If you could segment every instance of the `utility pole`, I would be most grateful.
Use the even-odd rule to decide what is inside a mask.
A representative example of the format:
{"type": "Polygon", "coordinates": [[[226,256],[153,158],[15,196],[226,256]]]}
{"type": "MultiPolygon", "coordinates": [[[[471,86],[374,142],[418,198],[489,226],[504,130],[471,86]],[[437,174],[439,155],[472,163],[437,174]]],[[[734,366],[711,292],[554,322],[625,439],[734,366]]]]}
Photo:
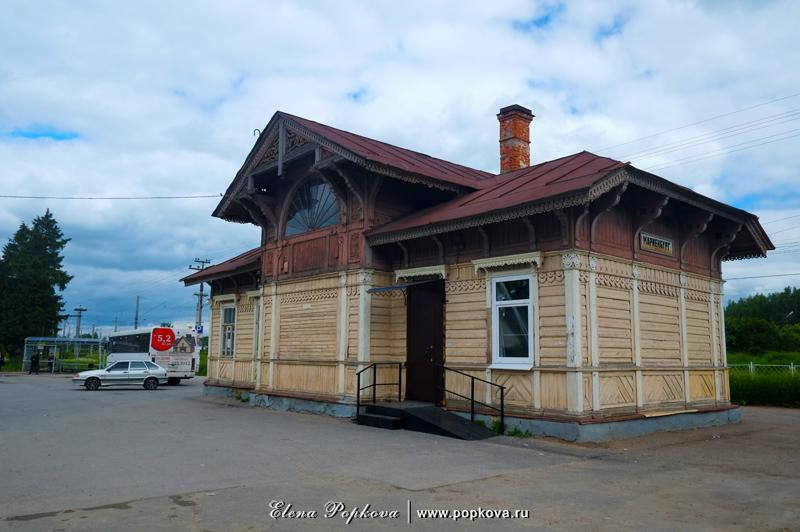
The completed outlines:
{"type": "Polygon", "coordinates": [[[76,322],[75,337],[78,338],[80,337],[82,314],[88,310],[80,306],[73,309],[76,313],[76,322]]]}
{"type": "Polygon", "coordinates": [[[134,323],[134,329],[138,329],[139,315],[139,310],[140,296],[137,295],[136,298],[135,310],[134,323]]]}
{"type": "MultiPolygon", "coordinates": [[[[82,314],[88,310],[85,307],[79,306],[73,309],[76,313],[76,321],[75,338],[78,339],[80,338],[80,330],[81,326],[82,314]]],[[[75,358],[78,358],[80,354],[80,346],[79,342],[75,342],[74,349],[74,354],[75,358]]]]}
{"type": "Polygon", "coordinates": [[[118,332],[118,315],[115,314],[114,327],[114,332],[118,332]]]}
{"type": "MultiPolygon", "coordinates": [[[[197,298],[195,331],[199,333],[202,331],[203,306],[205,297],[204,292],[204,283],[200,282],[199,292],[194,294],[197,298]]],[[[210,259],[206,259],[202,260],[195,257],[194,262],[198,265],[189,265],[189,270],[202,271],[211,262],[210,259]]]]}

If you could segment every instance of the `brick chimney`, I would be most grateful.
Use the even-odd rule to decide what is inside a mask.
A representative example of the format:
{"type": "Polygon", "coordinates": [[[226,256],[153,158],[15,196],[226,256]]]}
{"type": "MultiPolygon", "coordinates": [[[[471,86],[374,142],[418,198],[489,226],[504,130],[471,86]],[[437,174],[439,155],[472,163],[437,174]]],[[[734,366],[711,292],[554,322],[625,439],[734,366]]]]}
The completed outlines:
{"type": "Polygon", "coordinates": [[[530,124],[534,116],[531,110],[517,104],[501,108],[497,116],[499,123],[500,163],[500,169],[502,173],[530,166],[530,124]]]}

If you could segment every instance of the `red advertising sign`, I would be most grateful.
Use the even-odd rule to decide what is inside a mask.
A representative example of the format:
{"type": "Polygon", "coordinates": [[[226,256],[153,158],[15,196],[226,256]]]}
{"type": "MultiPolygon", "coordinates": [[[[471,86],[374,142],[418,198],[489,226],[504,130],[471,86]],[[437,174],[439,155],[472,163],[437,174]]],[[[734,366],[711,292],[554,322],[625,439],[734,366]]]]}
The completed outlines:
{"type": "Polygon", "coordinates": [[[152,348],[158,351],[166,351],[172,348],[175,341],[175,334],[172,329],[163,327],[158,327],[153,329],[151,343],[152,348]]]}

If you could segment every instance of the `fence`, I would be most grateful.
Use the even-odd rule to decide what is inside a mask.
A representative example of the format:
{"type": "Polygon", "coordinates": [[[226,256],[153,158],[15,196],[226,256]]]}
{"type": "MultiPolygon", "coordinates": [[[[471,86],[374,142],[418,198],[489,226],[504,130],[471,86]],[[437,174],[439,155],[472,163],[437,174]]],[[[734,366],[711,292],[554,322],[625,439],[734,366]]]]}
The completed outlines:
{"type": "Polygon", "coordinates": [[[800,374],[798,370],[798,365],[791,363],[787,365],[769,364],[756,364],[751,362],[747,364],[729,364],[729,367],[731,374],[735,373],[739,374],[743,373],[747,373],[752,375],[777,374],[787,373],[791,375],[800,374]]]}
{"type": "Polygon", "coordinates": [[[783,365],[775,364],[757,364],[756,363],[730,365],[730,393],[732,402],[744,405],[760,405],[794,407],[800,407],[800,373],[796,364],[792,363],[783,365]]]}

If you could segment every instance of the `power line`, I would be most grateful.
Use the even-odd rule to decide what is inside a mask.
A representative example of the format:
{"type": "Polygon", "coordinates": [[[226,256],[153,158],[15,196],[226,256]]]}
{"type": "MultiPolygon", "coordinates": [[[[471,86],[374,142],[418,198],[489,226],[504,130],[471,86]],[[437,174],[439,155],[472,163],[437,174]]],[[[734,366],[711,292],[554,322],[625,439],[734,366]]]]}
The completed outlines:
{"type": "Polygon", "coordinates": [[[769,234],[770,238],[771,237],[777,234],[787,231],[800,228],[800,225],[794,225],[796,226],[792,226],[775,231],[769,234]]]}
{"type": "Polygon", "coordinates": [[[788,216],[786,217],[768,221],[766,222],[762,222],[762,225],[769,224],[777,222],[786,220],[800,217],[800,213],[796,215],[788,216]]]}
{"type": "MultiPolygon", "coordinates": [[[[664,145],[658,146],[619,158],[623,160],[642,159],[647,159],[672,152],[685,150],[706,144],[764,129],[772,128],[778,125],[798,120],[800,120],[800,111],[794,111],[791,118],[783,117],[784,119],[777,121],[773,119],[768,121],[773,123],[761,123],[757,125],[743,126],[735,126],[707,134],[689,138],[664,145]]],[[[762,119],[754,122],[761,122],[766,119],[762,119]]]]}
{"type": "MultiPolygon", "coordinates": [[[[664,169],[691,163],[698,162],[705,159],[712,158],[740,151],[781,141],[786,140],[800,136],[800,133],[755,144],[749,144],[754,141],[749,141],[728,147],[743,146],[736,149],[727,149],[700,156],[694,156],[679,160],[673,163],[655,167],[647,170],[650,172],[660,171],[664,169]]],[[[796,129],[756,140],[762,140],[787,133],[791,133],[796,131],[800,131],[800,129],[796,129]]]]}
{"type": "Polygon", "coordinates": [[[223,194],[204,195],[163,196],[45,196],[23,195],[0,195],[0,198],[9,199],[35,199],[58,200],[153,200],[178,199],[221,198],[223,194]]]}
{"type": "Polygon", "coordinates": [[[680,130],[697,125],[705,123],[721,118],[764,106],[780,101],[786,100],[800,95],[800,92],[778,98],[740,109],[718,115],[695,122],[674,128],[662,131],[643,137],[638,138],[633,140],[601,148],[599,151],[603,151],[656,137],[667,133],[680,130]]]}
{"type": "Polygon", "coordinates": [[[796,276],[800,275],[800,272],[794,272],[796,273],[779,274],[765,275],[751,276],[731,278],[724,279],[727,281],[740,280],[753,279],[766,278],[783,277],[792,276],[796,276]]]}

